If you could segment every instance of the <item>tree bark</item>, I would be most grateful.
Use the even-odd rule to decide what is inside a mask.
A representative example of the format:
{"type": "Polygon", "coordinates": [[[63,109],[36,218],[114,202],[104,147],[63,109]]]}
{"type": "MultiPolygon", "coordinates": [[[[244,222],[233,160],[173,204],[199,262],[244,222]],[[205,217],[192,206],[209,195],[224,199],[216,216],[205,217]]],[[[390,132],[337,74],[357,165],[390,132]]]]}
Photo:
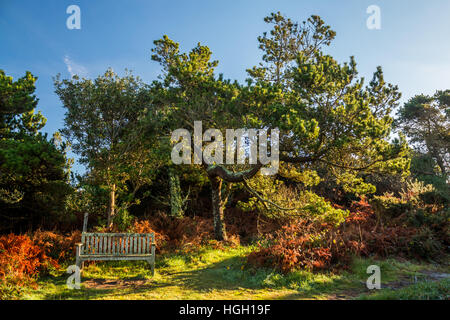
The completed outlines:
{"type": "Polygon", "coordinates": [[[223,180],[229,183],[233,183],[242,182],[253,177],[260,169],[263,165],[259,164],[250,169],[237,173],[230,171],[219,165],[204,166],[211,182],[212,196],[212,204],[214,223],[215,238],[220,241],[223,240],[227,241],[228,239],[225,226],[224,217],[224,210],[225,202],[222,196],[221,188],[223,180]]]}
{"type": "Polygon", "coordinates": [[[261,164],[257,164],[252,168],[248,170],[240,172],[232,172],[219,165],[207,166],[206,171],[210,178],[215,177],[219,177],[225,181],[234,183],[237,182],[242,182],[246,179],[249,179],[256,175],[262,166],[261,164]]]}
{"type": "Polygon", "coordinates": [[[88,216],[88,212],[85,212],[84,214],[83,225],[83,229],[82,229],[83,231],[81,232],[85,233],[87,232],[88,216]]]}
{"type": "Polygon", "coordinates": [[[436,148],[427,138],[426,142],[430,157],[431,157],[435,159],[437,164],[441,171],[441,176],[445,177],[446,179],[447,175],[447,171],[442,158],[437,150],[439,148],[436,148]]]}
{"type": "Polygon", "coordinates": [[[446,168],[443,161],[441,156],[436,152],[435,153],[435,157],[437,164],[441,171],[441,176],[442,176],[446,178],[447,176],[446,168]]]}
{"type": "Polygon", "coordinates": [[[115,213],[115,202],[116,190],[116,186],[117,185],[113,184],[110,191],[110,198],[108,210],[108,218],[107,225],[108,228],[112,228],[113,224],[113,220],[115,213]]]}
{"type": "Polygon", "coordinates": [[[170,199],[171,213],[171,217],[182,218],[184,214],[183,209],[183,201],[181,193],[180,182],[179,176],[177,174],[171,167],[169,170],[170,199]]]}
{"type": "Polygon", "coordinates": [[[214,227],[215,239],[219,241],[225,240],[226,241],[228,240],[226,232],[225,224],[224,219],[224,202],[222,198],[222,194],[221,190],[222,184],[222,180],[219,176],[210,177],[212,192],[212,206],[214,223],[214,227]]]}

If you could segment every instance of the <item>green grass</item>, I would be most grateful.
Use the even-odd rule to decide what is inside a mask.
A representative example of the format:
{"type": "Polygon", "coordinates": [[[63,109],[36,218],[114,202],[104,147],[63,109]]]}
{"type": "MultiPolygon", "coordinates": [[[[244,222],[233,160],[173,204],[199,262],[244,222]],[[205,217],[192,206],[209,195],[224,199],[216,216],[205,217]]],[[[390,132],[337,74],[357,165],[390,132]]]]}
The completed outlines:
{"type": "Polygon", "coordinates": [[[438,282],[425,281],[396,290],[386,289],[388,290],[382,290],[373,294],[369,294],[361,295],[358,299],[366,300],[370,299],[371,300],[450,300],[450,279],[445,279],[438,282]]]}
{"type": "MultiPolygon", "coordinates": [[[[144,262],[130,262],[126,261],[97,263],[86,266],[82,276],[82,288],[78,290],[69,290],[66,285],[67,276],[65,269],[55,270],[49,276],[38,279],[38,289],[27,289],[23,299],[228,299],[310,299],[355,298],[364,293],[369,294],[365,284],[367,278],[366,267],[375,263],[381,267],[382,284],[406,278],[411,279],[422,269],[430,270],[433,266],[409,262],[401,262],[392,259],[381,261],[375,261],[368,259],[355,259],[348,272],[333,273],[329,272],[314,273],[301,270],[284,275],[269,269],[257,269],[246,266],[246,256],[255,248],[242,246],[235,248],[226,248],[222,250],[204,247],[194,253],[186,254],[176,253],[157,255],[155,277],[151,276],[150,267],[144,262]]],[[[376,294],[373,298],[378,298],[376,294]]]]}

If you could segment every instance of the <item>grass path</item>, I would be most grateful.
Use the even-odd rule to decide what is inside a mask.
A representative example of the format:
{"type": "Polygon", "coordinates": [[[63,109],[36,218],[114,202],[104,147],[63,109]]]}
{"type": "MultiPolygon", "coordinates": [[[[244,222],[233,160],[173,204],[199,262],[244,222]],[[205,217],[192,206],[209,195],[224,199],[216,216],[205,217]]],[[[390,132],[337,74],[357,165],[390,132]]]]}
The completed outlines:
{"type": "MultiPolygon", "coordinates": [[[[378,263],[382,272],[382,286],[400,281],[404,284],[413,283],[423,269],[441,273],[445,267],[401,262],[395,260],[375,261],[367,259],[355,259],[350,272],[332,273],[313,273],[305,271],[298,271],[283,275],[272,270],[254,269],[245,266],[245,257],[252,250],[251,246],[221,249],[203,248],[197,252],[189,254],[168,254],[157,256],[156,273],[152,278],[147,264],[143,262],[112,262],[89,264],[82,273],[82,287],[79,291],[67,289],[66,282],[68,276],[63,269],[55,271],[49,276],[39,279],[37,289],[30,290],[25,294],[24,299],[163,299],[215,299],[238,300],[279,299],[352,299],[364,294],[366,298],[379,298],[376,294],[388,292],[388,288],[376,293],[368,291],[365,285],[367,277],[366,270],[369,265],[378,263]]],[[[448,289],[449,283],[443,280],[443,288],[438,289],[439,294],[448,289]]]]}

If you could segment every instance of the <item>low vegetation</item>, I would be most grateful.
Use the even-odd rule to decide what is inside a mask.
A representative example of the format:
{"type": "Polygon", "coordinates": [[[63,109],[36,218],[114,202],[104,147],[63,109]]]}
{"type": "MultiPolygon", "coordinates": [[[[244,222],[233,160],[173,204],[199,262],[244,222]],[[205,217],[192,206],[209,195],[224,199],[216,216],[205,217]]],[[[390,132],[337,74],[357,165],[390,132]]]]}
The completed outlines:
{"type": "MultiPolygon", "coordinates": [[[[217,248],[213,245],[203,247],[199,250],[188,254],[182,252],[162,254],[157,260],[155,277],[151,277],[150,270],[145,263],[131,262],[92,263],[86,266],[82,278],[82,288],[78,290],[69,290],[66,285],[67,275],[64,269],[55,270],[45,277],[40,278],[35,289],[28,289],[22,299],[342,299],[371,298],[371,292],[365,287],[367,265],[378,264],[382,271],[382,287],[386,286],[403,278],[405,288],[421,286],[421,291],[416,296],[435,298],[435,289],[445,287],[449,282],[427,284],[414,284],[415,279],[419,278],[422,270],[433,270],[437,272],[442,269],[431,264],[403,262],[393,259],[378,261],[367,259],[355,259],[346,271],[324,271],[316,273],[304,270],[298,270],[284,274],[272,269],[256,268],[247,264],[247,255],[255,248],[242,246],[217,248]]],[[[382,289],[376,296],[390,293],[390,289],[382,289]]],[[[392,295],[388,298],[396,298],[392,295]]]]}

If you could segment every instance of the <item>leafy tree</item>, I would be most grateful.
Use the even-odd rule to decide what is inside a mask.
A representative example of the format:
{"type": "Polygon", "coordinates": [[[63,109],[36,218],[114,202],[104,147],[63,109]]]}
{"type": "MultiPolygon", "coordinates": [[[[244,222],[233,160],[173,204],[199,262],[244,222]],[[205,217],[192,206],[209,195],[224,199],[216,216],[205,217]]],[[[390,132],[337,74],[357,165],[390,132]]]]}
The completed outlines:
{"type": "Polygon", "coordinates": [[[25,227],[30,228],[44,224],[51,225],[56,220],[63,217],[59,216],[64,210],[64,204],[65,198],[71,191],[68,178],[71,161],[66,159],[66,145],[61,142],[58,132],[49,141],[46,135],[38,131],[45,125],[46,119],[39,113],[33,111],[39,101],[34,94],[36,79],[28,71],[24,77],[14,81],[12,77],[5,75],[4,71],[0,69],[0,196],[0,218],[3,229],[11,229],[25,227]]]}
{"type": "Polygon", "coordinates": [[[280,12],[272,13],[263,19],[267,23],[273,25],[273,29],[268,34],[264,31],[263,36],[258,36],[259,47],[263,52],[262,61],[259,66],[246,70],[252,78],[276,84],[280,84],[285,88],[290,88],[292,76],[291,72],[295,67],[295,63],[297,56],[300,51],[306,56],[312,56],[316,50],[320,49],[324,45],[330,45],[336,34],[330,27],[325,25],[324,21],[318,16],[314,15],[301,24],[294,22],[290,19],[285,17],[280,12]]]}
{"type": "MultiPolygon", "coordinates": [[[[151,146],[155,140],[144,140],[143,136],[150,127],[141,126],[141,119],[150,112],[152,106],[147,87],[141,80],[128,72],[124,77],[120,77],[110,69],[94,80],[86,79],[80,79],[76,76],[71,79],[60,80],[59,75],[55,80],[56,92],[66,109],[65,124],[62,134],[72,143],[74,152],[78,154],[82,163],[86,164],[89,170],[89,175],[100,184],[105,185],[109,193],[109,200],[107,216],[107,226],[112,228],[113,220],[117,206],[116,199],[118,192],[123,194],[122,200],[123,210],[132,203],[138,189],[145,184],[151,182],[153,172],[152,168],[158,164],[151,155],[151,146]]],[[[147,135],[151,137],[156,135],[147,135]]]]}
{"type": "Polygon", "coordinates": [[[253,71],[258,68],[249,69],[250,79],[256,83],[248,87],[247,97],[248,105],[259,116],[253,124],[280,128],[280,159],[285,162],[296,164],[300,170],[325,166],[347,190],[362,194],[374,191],[372,186],[364,182],[362,174],[372,172],[406,172],[408,168],[406,141],[398,140],[392,143],[388,142],[393,119],[388,115],[398,104],[400,94],[397,87],[385,82],[381,67],[378,67],[371,82],[365,86],[363,78],[359,78],[353,56],[348,63],[340,64],[330,56],[323,53],[323,46],[330,44],[336,34],[315,15],[299,27],[292,28],[293,23],[278,13],[265,18],[269,22],[277,21],[272,32],[271,44],[274,40],[278,45],[267,46],[267,36],[258,39],[264,52],[263,59],[266,64],[263,75],[278,69],[279,61],[269,57],[283,57],[283,65],[291,66],[282,75],[280,83],[253,71]],[[303,44],[295,55],[289,53],[291,49],[282,43],[296,43],[297,39],[303,44]]]}
{"type": "MultiPolygon", "coordinates": [[[[270,37],[264,36],[259,38],[260,46],[264,51],[263,64],[248,71],[251,77],[246,86],[223,79],[223,75],[215,76],[214,71],[218,61],[210,61],[211,51],[206,47],[199,44],[187,54],[179,52],[178,44],[166,37],[155,42],[153,59],[163,65],[163,80],[153,85],[160,90],[161,106],[167,109],[172,128],[194,128],[194,121],[202,121],[205,127],[222,129],[229,128],[281,128],[280,159],[285,163],[293,163],[300,172],[318,164],[325,165],[339,178],[341,183],[361,193],[371,191],[372,187],[360,175],[365,172],[377,171],[390,172],[407,171],[409,162],[406,156],[407,147],[405,141],[388,142],[392,121],[389,115],[400,97],[397,87],[385,83],[381,68],[377,69],[369,86],[364,86],[364,79],[357,79],[356,63],[353,58],[342,65],[322,52],[322,47],[329,44],[336,34],[318,17],[314,16],[300,26],[277,13],[266,18],[266,22],[275,24],[270,37]]],[[[221,185],[224,180],[227,185],[226,190],[230,190],[230,183],[244,183],[257,174],[262,167],[261,162],[246,169],[219,165],[209,165],[203,162],[201,166],[205,169],[211,182],[214,223],[216,238],[220,240],[227,238],[223,220],[223,209],[227,197],[221,185]]]]}
{"type": "Polygon", "coordinates": [[[246,187],[253,196],[246,202],[238,202],[238,206],[245,211],[251,211],[256,208],[259,212],[272,219],[288,218],[300,218],[323,223],[330,223],[338,225],[343,222],[348,214],[347,211],[333,208],[332,204],[310,190],[299,188],[288,187],[284,182],[273,177],[269,177],[258,174],[252,179],[248,181],[246,187]],[[293,208],[293,210],[288,210],[285,208],[293,208]]]}
{"type": "MultiPolygon", "coordinates": [[[[23,114],[32,112],[35,108],[37,106],[38,100],[34,94],[35,88],[35,82],[37,79],[30,72],[26,72],[25,76],[14,81],[12,77],[6,75],[4,70],[0,70],[0,137],[4,137],[8,136],[22,124],[18,118],[23,114]]],[[[39,123],[43,126],[46,123],[38,120],[33,123],[39,123]]],[[[21,129],[26,129],[22,125],[21,129]]]]}
{"type": "MultiPolygon", "coordinates": [[[[434,161],[439,169],[439,175],[445,178],[449,175],[450,155],[450,90],[436,92],[435,96],[419,95],[412,98],[398,110],[396,123],[399,129],[409,138],[411,143],[419,153],[426,156],[434,161]]],[[[421,173],[431,173],[426,170],[421,173]]],[[[434,173],[434,167],[430,170],[434,173]]]]}
{"type": "MultiPolygon", "coordinates": [[[[296,181],[301,172],[320,173],[322,179],[331,180],[340,185],[344,191],[360,195],[374,192],[376,188],[364,178],[371,174],[388,174],[399,173],[405,177],[408,171],[407,145],[403,138],[388,142],[393,120],[390,116],[391,111],[397,106],[400,95],[397,87],[385,82],[381,67],[378,67],[370,83],[365,86],[363,78],[359,78],[353,56],[348,63],[340,64],[330,56],[323,53],[324,46],[330,45],[336,33],[317,16],[313,16],[301,24],[294,23],[279,13],[266,17],[265,21],[273,25],[269,36],[265,33],[258,38],[263,54],[263,61],[259,66],[248,70],[250,77],[249,86],[243,89],[241,99],[253,116],[248,124],[251,127],[276,127],[280,129],[280,152],[281,168],[289,166],[289,172],[283,177],[296,181]]],[[[267,193],[266,189],[256,190],[262,194],[267,193]]],[[[307,181],[306,177],[300,177],[300,181],[307,181]]]]}
{"type": "MultiPolygon", "coordinates": [[[[158,92],[160,107],[166,111],[168,124],[166,133],[170,136],[170,131],[180,128],[194,128],[194,121],[202,121],[203,127],[220,129],[233,128],[240,119],[233,116],[232,110],[238,107],[235,101],[239,93],[240,85],[224,79],[222,75],[214,76],[214,70],[219,62],[210,60],[212,54],[209,48],[199,44],[188,53],[180,53],[178,44],[165,36],[161,39],[154,41],[155,47],[152,51],[154,52],[152,59],[161,63],[163,70],[163,77],[161,82],[154,83],[154,88],[158,92]]],[[[227,238],[224,222],[224,208],[227,196],[223,194],[224,189],[230,190],[230,183],[239,182],[251,177],[259,171],[260,165],[255,168],[235,173],[226,169],[225,166],[209,165],[203,161],[197,166],[205,170],[210,181],[212,192],[212,202],[215,234],[217,239],[222,240],[227,238]],[[222,185],[224,180],[227,186],[222,185]]]]}

